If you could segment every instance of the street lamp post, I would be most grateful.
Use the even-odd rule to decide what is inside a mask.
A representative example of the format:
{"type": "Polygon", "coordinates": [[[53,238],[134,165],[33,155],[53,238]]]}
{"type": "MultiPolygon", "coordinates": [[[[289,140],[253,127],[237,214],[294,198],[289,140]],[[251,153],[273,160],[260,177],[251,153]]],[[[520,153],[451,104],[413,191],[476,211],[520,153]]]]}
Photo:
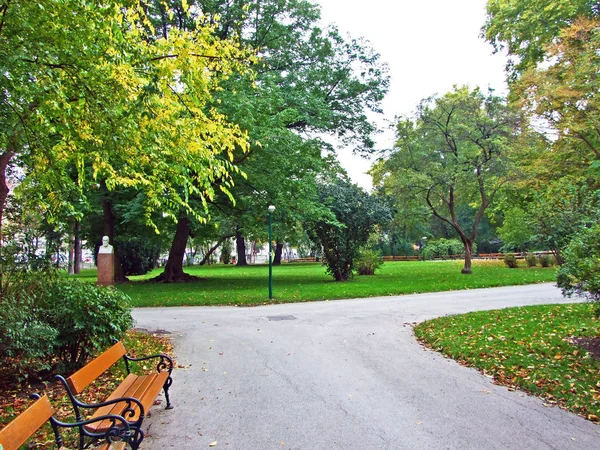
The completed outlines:
{"type": "Polygon", "coordinates": [[[423,262],[425,260],[423,252],[424,247],[426,246],[427,240],[428,238],[425,236],[423,236],[422,239],[422,245],[421,250],[422,258],[423,262]]]}
{"type": "Polygon", "coordinates": [[[275,210],[275,205],[268,205],[269,231],[269,300],[273,299],[273,290],[272,269],[272,214],[275,210]]]}

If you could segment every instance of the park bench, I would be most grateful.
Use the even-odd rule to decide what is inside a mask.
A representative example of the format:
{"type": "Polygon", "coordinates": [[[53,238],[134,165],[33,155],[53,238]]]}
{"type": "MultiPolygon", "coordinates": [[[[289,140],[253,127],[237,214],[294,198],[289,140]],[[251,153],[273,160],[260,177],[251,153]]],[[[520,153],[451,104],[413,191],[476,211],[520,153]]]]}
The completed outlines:
{"type": "MultiPolygon", "coordinates": [[[[117,343],[73,374],[67,378],[57,375],[56,378],[62,382],[70,398],[78,421],[83,421],[82,409],[95,409],[91,419],[109,415],[118,415],[126,418],[134,436],[131,441],[131,446],[134,450],[138,448],[144,436],[141,426],[146,414],[150,409],[161,390],[164,390],[167,403],[166,409],[172,409],[168,392],[172,382],[171,374],[173,369],[173,363],[170,357],[160,354],[137,358],[129,357],[122,342],[117,343]],[[121,383],[103,402],[88,404],[80,401],[76,396],[80,393],[121,358],[124,360],[127,375],[121,383]],[[156,374],[136,375],[131,373],[130,362],[137,361],[145,361],[158,358],[156,374]]],[[[86,438],[94,439],[94,435],[105,432],[112,424],[107,420],[90,423],[79,427],[81,448],[86,446],[86,438]]]]}
{"type": "Polygon", "coordinates": [[[300,258],[295,258],[290,261],[292,262],[316,262],[316,258],[314,257],[302,257],[300,258]]]}
{"type": "Polygon", "coordinates": [[[84,421],[65,423],[54,418],[55,411],[47,396],[34,394],[35,402],[8,424],[0,430],[0,447],[4,450],[17,450],[38,430],[48,421],[50,421],[54,432],[57,445],[61,450],[65,450],[60,433],[60,428],[71,428],[91,425],[99,421],[106,422],[111,424],[105,432],[96,436],[97,440],[104,439],[103,443],[96,447],[95,450],[124,450],[132,434],[127,420],[120,416],[112,415],[107,415],[84,421]]]}
{"type": "Polygon", "coordinates": [[[398,255],[396,256],[383,256],[383,261],[416,261],[420,258],[417,256],[412,256],[398,255]]]}

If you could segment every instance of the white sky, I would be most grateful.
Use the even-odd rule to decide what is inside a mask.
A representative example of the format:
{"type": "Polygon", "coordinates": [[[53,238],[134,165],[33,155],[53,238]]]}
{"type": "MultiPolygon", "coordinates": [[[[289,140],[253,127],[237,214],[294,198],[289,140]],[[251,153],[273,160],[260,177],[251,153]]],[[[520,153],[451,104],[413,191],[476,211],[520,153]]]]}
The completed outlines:
{"type": "MultiPolygon", "coordinates": [[[[483,90],[492,87],[498,93],[506,93],[504,69],[506,58],[502,55],[492,55],[492,46],[479,37],[480,29],[485,22],[485,0],[312,0],[321,5],[323,24],[335,23],[344,36],[347,32],[353,37],[364,37],[370,41],[374,49],[389,66],[390,84],[389,92],[383,103],[384,114],[377,122],[384,126],[399,114],[411,114],[420,100],[435,94],[443,94],[451,90],[454,85],[480,86],[483,90]]],[[[337,156],[354,181],[367,189],[371,189],[371,178],[366,173],[372,163],[354,155],[348,150],[340,150],[337,156]]],[[[389,130],[377,137],[378,149],[391,148],[394,140],[393,130],[389,130]]]]}

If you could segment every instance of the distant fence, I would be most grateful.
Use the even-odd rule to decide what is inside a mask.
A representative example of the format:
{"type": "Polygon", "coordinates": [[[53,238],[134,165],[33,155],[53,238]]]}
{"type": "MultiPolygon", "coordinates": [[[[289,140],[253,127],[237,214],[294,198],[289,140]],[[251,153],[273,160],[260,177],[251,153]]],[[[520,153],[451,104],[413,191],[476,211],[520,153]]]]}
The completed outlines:
{"type": "Polygon", "coordinates": [[[317,261],[316,257],[303,257],[299,258],[294,258],[290,259],[290,263],[297,262],[317,262],[317,261]]]}
{"type": "Polygon", "coordinates": [[[401,255],[403,256],[383,256],[383,261],[415,261],[419,259],[419,257],[417,256],[407,256],[401,255]]]}
{"type": "MultiPolygon", "coordinates": [[[[506,253],[479,253],[472,256],[473,259],[488,260],[502,260],[506,253]]],[[[532,254],[536,256],[549,255],[553,255],[552,251],[540,251],[536,252],[510,252],[508,253],[514,255],[516,259],[523,260],[528,254],[532,254]]],[[[415,261],[423,258],[422,256],[384,256],[382,261],[415,261]]],[[[452,255],[437,256],[432,259],[435,260],[453,260],[464,259],[465,255],[463,254],[454,254],[452,255]]]]}
{"type": "MultiPolygon", "coordinates": [[[[422,259],[422,256],[412,255],[413,256],[398,255],[396,256],[383,256],[382,258],[384,262],[397,261],[417,261],[422,259]]],[[[480,253],[472,256],[473,259],[488,260],[503,260],[505,253],[480,253]]],[[[553,253],[549,251],[541,251],[537,252],[520,252],[508,253],[515,256],[515,258],[520,260],[525,259],[527,254],[532,254],[536,256],[549,255],[553,255],[553,253]]],[[[453,260],[464,259],[465,254],[456,254],[452,255],[437,256],[432,259],[434,260],[453,260]]],[[[317,258],[313,257],[304,257],[300,258],[294,258],[289,261],[290,263],[297,262],[318,262],[317,258]]]]}

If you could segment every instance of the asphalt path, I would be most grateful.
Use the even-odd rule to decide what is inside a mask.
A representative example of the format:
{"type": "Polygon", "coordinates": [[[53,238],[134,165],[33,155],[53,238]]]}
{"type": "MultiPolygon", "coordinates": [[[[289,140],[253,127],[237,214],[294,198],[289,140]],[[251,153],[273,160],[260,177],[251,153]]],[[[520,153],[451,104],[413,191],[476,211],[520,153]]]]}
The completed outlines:
{"type": "Polygon", "coordinates": [[[237,450],[438,449],[600,449],[600,427],[560,408],[546,406],[540,399],[493,384],[489,378],[423,347],[416,342],[412,330],[412,323],[443,315],[524,305],[568,302],[552,284],[536,285],[364,299],[273,305],[250,308],[224,307],[188,307],[135,309],[136,327],[154,331],[158,330],[171,332],[179,367],[174,373],[171,397],[175,408],[168,411],[157,405],[146,422],[148,430],[141,449],[199,449],[208,448],[237,450]]]}

